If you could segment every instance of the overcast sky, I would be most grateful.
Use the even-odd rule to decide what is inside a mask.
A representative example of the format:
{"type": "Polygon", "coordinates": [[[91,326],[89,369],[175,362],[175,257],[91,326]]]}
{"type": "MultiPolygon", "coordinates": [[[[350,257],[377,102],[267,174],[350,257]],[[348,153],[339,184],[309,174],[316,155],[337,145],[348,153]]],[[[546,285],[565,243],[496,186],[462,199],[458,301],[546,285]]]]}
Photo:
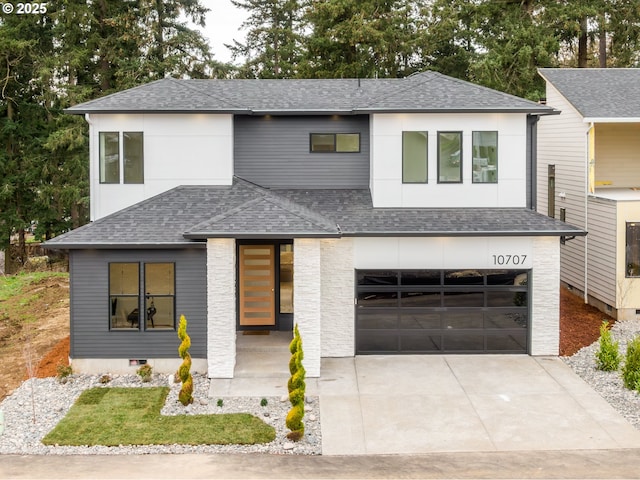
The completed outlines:
{"type": "Polygon", "coordinates": [[[245,32],[240,32],[239,28],[241,24],[248,16],[248,12],[237,8],[232,5],[230,0],[205,0],[201,3],[211,10],[206,17],[206,28],[201,30],[204,36],[208,39],[216,60],[223,62],[231,61],[231,55],[228,49],[224,48],[224,43],[232,44],[234,38],[240,41],[244,39],[245,32]]]}

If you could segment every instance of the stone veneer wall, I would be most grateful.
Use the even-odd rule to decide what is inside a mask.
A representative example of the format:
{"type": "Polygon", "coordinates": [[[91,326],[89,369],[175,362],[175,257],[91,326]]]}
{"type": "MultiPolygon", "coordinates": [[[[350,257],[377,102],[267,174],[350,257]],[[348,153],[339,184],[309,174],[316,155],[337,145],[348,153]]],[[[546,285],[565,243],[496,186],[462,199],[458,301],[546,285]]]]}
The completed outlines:
{"type": "Polygon", "coordinates": [[[208,311],[207,342],[208,374],[209,378],[233,378],[236,358],[236,247],[234,239],[207,239],[207,272],[208,284],[207,299],[208,311]]]}
{"type": "Polygon", "coordinates": [[[308,238],[294,239],[295,264],[294,269],[294,321],[298,326],[303,344],[304,359],[303,363],[308,377],[320,377],[321,341],[321,330],[320,326],[321,318],[321,245],[319,239],[308,238]]]}
{"type": "Polygon", "coordinates": [[[533,242],[533,251],[534,267],[532,276],[531,297],[530,301],[531,307],[530,330],[531,339],[530,355],[559,355],[559,320],[560,314],[559,310],[560,304],[559,294],[560,280],[560,246],[558,237],[534,237],[533,242]]]}
{"type": "Polygon", "coordinates": [[[354,247],[352,238],[344,238],[340,239],[321,239],[321,357],[349,357],[355,355],[354,282],[354,247]]]}

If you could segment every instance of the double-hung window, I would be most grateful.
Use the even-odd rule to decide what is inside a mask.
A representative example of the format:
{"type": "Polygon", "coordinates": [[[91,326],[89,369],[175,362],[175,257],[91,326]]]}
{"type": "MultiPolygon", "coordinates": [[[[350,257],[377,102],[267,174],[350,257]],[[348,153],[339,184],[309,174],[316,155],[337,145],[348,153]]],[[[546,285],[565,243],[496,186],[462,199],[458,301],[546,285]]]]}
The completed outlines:
{"type": "Polygon", "coordinates": [[[402,131],[402,179],[403,183],[427,183],[428,179],[428,132],[424,131],[402,131]]]}
{"type": "Polygon", "coordinates": [[[116,184],[120,183],[131,184],[140,184],[144,183],[144,163],[143,132],[99,132],[99,171],[100,183],[107,183],[116,184]]]}
{"type": "Polygon", "coordinates": [[[462,132],[438,132],[438,183],[462,183],[462,132]]]}
{"type": "Polygon", "coordinates": [[[473,183],[497,183],[498,149],[498,131],[475,131],[472,133],[473,175],[472,179],[473,183]]]}
{"type": "Polygon", "coordinates": [[[110,330],[170,330],[175,329],[175,263],[125,263],[115,262],[109,264],[109,306],[110,330]],[[140,282],[141,277],[145,282],[140,282]]]}
{"type": "Polygon", "coordinates": [[[310,133],[310,151],[313,153],[360,153],[360,133],[310,133]]]}

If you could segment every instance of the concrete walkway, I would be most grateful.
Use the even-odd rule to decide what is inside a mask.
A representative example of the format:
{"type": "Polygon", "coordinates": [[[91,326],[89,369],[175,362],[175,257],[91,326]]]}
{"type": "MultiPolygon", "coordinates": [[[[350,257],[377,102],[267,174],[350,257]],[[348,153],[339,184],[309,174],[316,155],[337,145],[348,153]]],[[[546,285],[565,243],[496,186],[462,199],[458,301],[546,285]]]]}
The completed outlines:
{"type": "MultiPolygon", "coordinates": [[[[323,455],[425,454],[443,452],[538,451],[561,450],[592,450],[616,448],[640,448],[640,433],[623,418],[560,359],[519,355],[427,355],[423,356],[364,356],[353,358],[323,359],[320,379],[307,379],[307,395],[319,395],[323,455]]],[[[288,352],[267,347],[263,350],[238,353],[235,378],[230,380],[213,380],[211,387],[212,395],[251,396],[278,396],[286,394],[288,352]]]]}

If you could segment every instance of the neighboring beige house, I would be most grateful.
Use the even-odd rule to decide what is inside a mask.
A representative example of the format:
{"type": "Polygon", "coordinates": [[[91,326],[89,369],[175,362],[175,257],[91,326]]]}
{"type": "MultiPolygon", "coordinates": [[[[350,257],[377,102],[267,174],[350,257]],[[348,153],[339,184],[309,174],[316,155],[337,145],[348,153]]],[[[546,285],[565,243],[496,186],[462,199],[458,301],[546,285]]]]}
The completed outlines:
{"type": "Polygon", "coordinates": [[[537,210],[589,231],[587,236],[564,241],[561,247],[561,282],[585,297],[586,301],[618,319],[636,318],[640,312],[640,69],[540,69],[539,73],[546,81],[547,105],[561,111],[559,115],[541,117],[538,127],[537,210]]]}

